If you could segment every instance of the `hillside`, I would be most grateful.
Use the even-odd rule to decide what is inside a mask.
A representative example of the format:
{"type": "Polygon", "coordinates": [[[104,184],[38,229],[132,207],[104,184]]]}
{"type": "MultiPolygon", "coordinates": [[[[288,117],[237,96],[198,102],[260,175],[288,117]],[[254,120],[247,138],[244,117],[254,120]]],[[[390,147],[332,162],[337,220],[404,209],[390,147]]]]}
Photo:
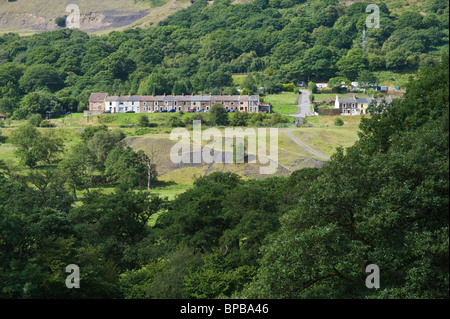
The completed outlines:
{"type": "Polygon", "coordinates": [[[72,4],[78,5],[80,12],[80,30],[88,32],[107,32],[133,26],[147,27],[162,20],[172,13],[189,5],[191,1],[183,0],[157,0],[149,1],[119,0],[111,0],[106,2],[89,0],[60,0],[51,2],[40,0],[17,0],[13,2],[2,0],[0,3],[0,33],[15,32],[22,34],[26,34],[47,31],[52,31],[62,29],[56,25],[55,21],[57,17],[63,17],[69,15],[66,11],[67,5],[72,4]]]}
{"type": "MultiPolygon", "coordinates": [[[[137,126],[138,114],[117,114],[115,121],[106,122],[108,115],[95,116],[88,124],[86,119],[69,116],[61,119],[53,119],[54,128],[42,128],[38,129],[44,134],[51,131],[54,136],[64,138],[66,150],[80,142],[80,132],[90,125],[107,124],[110,129],[120,129],[128,135],[124,142],[136,151],[142,150],[147,154],[156,149],[155,161],[160,181],[182,185],[191,185],[196,178],[215,172],[228,172],[235,173],[246,179],[269,177],[260,173],[260,167],[268,166],[259,160],[254,164],[245,163],[239,164],[234,163],[230,164],[221,163],[209,164],[204,162],[197,164],[176,164],[171,161],[170,154],[171,149],[177,141],[170,140],[171,127],[166,126],[167,114],[150,114],[151,123],[158,123],[158,127],[145,129],[137,126]]],[[[288,128],[294,135],[314,150],[325,155],[320,158],[298,144],[287,134],[286,128],[278,128],[278,152],[277,157],[270,157],[270,149],[267,153],[269,158],[277,163],[277,172],[268,176],[286,176],[296,170],[307,167],[321,167],[336,151],[337,146],[350,147],[358,138],[357,134],[361,116],[346,117],[344,126],[338,127],[333,124],[335,117],[320,117],[308,118],[314,126],[299,128],[288,128]]],[[[0,145],[0,159],[13,166],[18,165],[18,160],[14,154],[14,146],[7,142],[0,145]]],[[[25,121],[12,121],[10,127],[6,126],[1,129],[3,135],[7,137],[11,135],[13,131],[25,123],[25,121]]],[[[203,148],[210,141],[202,141],[203,148]]],[[[250,157],[257,155],[247,152],[250,157]]]]}

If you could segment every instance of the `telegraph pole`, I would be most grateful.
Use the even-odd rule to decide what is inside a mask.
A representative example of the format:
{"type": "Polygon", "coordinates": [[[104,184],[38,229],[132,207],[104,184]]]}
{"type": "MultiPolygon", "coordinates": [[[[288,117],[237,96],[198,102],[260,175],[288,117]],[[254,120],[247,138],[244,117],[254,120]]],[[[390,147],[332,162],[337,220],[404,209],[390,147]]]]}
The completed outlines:
{"type": "Polygon", "coordinates": [[[365,25],[363,28],[362,43],[363,50],[363,54],[365,54],[365,42],[366,38],[365,31],[365,25]]]}

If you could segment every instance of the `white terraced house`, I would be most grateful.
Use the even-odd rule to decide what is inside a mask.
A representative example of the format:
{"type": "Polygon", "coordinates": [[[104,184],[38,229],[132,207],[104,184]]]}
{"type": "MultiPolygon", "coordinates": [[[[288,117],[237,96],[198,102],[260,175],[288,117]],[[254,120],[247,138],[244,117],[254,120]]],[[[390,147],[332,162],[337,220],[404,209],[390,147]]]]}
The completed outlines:
{"type": "Polygon", "coordinates": [[[110,96],[106,93],[92,93],[89,99],[89,111],[85,111],[85,115],[92,115],[104,113],[142,113],[165,112],[208,112],[214,103],[221,103],[227,111],[232,111],[253,112],[270,111],[270,107],[260,104],[259,95],[164,95],[136,96],[132,95],[118,96],[110,96]]]}

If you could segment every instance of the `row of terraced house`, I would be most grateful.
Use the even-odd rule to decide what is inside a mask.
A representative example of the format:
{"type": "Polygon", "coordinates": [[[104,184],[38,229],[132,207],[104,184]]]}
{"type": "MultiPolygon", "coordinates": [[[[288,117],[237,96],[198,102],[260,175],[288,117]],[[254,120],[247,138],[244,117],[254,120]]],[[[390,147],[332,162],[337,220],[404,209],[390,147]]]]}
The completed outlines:
{"type": "Polygon", "coordinates": [[[265,103],[261,103],[258,95],[175,95],[152,95],[148,96],[124,95],[111,96],[106,93],[91,93],[89,100],[89,111],[85,111],[85,116],[106,113],[142,113],[165,112],[208,112],[213,104],[217,103],[222,104],[224,108],[228,111],[257,112],[270,112],[270,105],[265,103]]]}

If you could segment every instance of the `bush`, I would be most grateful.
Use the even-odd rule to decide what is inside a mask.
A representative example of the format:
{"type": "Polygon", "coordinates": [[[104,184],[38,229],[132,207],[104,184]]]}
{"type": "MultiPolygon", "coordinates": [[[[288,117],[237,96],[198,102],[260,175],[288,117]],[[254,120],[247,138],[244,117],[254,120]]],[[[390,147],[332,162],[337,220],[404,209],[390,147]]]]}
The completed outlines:
{"type": "Polygon", "coordinates": [[[149,119],[147,115],[146,115],[143,114],[138,117],[138,126],[143,127],[149,127],[150,124],[149,119]]]}
{"type": "Polygon", "coordinates": [[[290,92],[294,92],[296,88],[294,84],[295,83],[289,83],[287,84],[282,84],[282,90],[285,91],[290,92]]]}
{"type": "Polygon", "coordinates": [[[334,125],[337,126],[343,126],[344,124],[343,120],[340,118],[336,118],[334,121],[334,125]]]}
{"type": "Polygon", "coordinates": [[[177,116],[171,116],[166,123],[167,126],[170,127],[174,128],[179,127],[185,127],[185,124],[182,119],[177,116]]]}
{"type": "Polygon", "coordinates": [[[0,133],[0,144],[5,143],[7,138],[4,136],[3,137],[1,130],[0,133]]]}
{"type": "Polygon", "coordinates": [[[318,89],[315,83],[310,81],[308,84],[308,88],[313,94],[318,93],[318,89]]]}
{"type": "Polygon", "coordinates": [[[39,126],[43,128],[55,127],[56,125],[52,123],[50,122],[52,121],[46,120],[42,120],[39,126]]]}
{"type": "Polygon", "coordinates": [[[66,25],[66,18],[64,17],[58,17],[55,19],[55,23],[60,27],[65,27],[66,25]]]}
{"type": "Polygon", "coordinates": [[[42,118],[41,114],[32,114],[34,115],[30,115],[27,120],[29,124],[33,126],[34,127],[39,127],[43,119],[42,118]]]}

